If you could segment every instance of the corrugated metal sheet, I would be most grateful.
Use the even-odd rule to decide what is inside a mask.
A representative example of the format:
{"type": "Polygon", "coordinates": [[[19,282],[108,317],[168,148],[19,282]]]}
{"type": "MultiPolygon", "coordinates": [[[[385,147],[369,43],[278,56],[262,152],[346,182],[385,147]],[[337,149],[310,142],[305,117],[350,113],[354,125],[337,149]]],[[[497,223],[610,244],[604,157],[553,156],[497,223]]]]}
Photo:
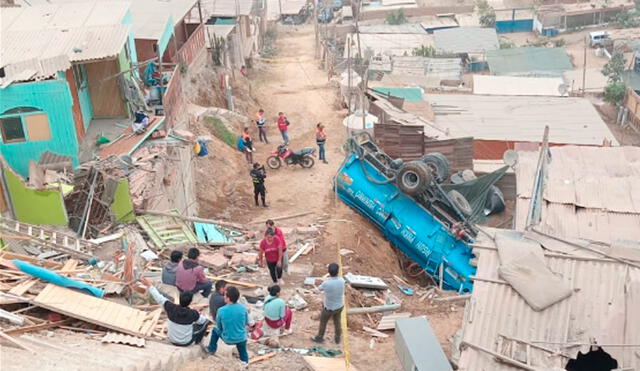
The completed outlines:
{"type": "Polygon", "coordinates": [[[266,0],[267,14],[267,21],[274,21],[279,19],[281,15],[294,15],[299,13],[302,8],[307,2],[306,0],[266,0]]]}
{"type": "Polygon", "coordinates": [[[135,346],[139,347],[143,347],[146,345],[146,341],[144,338],[136,337],[119,333],[112,332],[108,332],[101,340],[102,343],[117,343],[135,346]]]}
{"type": "Polygon", "coordinates": [[[386,24],[370,25],[364,25],[359,27],[360,33],[363,34],[426,34],[425,30],[420,24],[414,23],[405,23],[407,24],[393,25],[386,24]]]}
{"type": "MultiPolygon", "coordinates": [[[[398,56],[411,55],[413,50],[422,46],[429,46],[433,45],[433,36],[425,33],[423,34],[373,34],[361,34],[360,39],[363,54],[369,50],[375,55],[381,54],[398,56]]],[[[346,43],[353,42],[352,53],[358,50],[358,38],[353,34],[349,34],[346,39],[346,43]]],[[[344,49],[344,58],[348,57],[348,48],[344,49]]]]}
{"type": "Polygon", "coordinates": [[[537,47],[519,47],[521,48],[502,49],[489,51],[486,55],[487,60],[491,74],[496,75],[521,76],[541,77],[542,76],[562,76],[564,71],[572,70],[573,66],[565,49],[561,47],[557,48],[537,47]]]}
{"type": "Polygon", "coordinates": [[[499,49],[499,44],[497,34],[495,29],[491,28],[461,27],[433,31],[434,43],[437,50],[446,53],[478,53],[483,54],[488,51],[492,50],[499,49]]]}
{"type": "Polygon", "coordinates": [[[9,8],[3,8],[0,16],[2,21],[1,27],[3,31],[11,31],[55,29],[67,29],[83,27],[104,26],[120,24],[129,9],[129,2],[119,1],[77,1],[53,0],[56,4],[52,5],[50,1],[38,0],[30,0],[21,7],[9,8]]]}
{"type": "Polygon", "coordinates": [[[204,14],[209,18],[213,16],[220,17],[233,17],[250,15],[253,1],[231,0],[205,0],[200,2],[204,14]]]}
{"type": "Polygon", "coordinates": [[[559,77],[543,78],[504,76],[473,75],[473,90],[474,94],[487,95],[505,95],[528,96],[568,96],[569,87],[565,86],[564,80],[559,77]]]}
{"type": "MultiPolygon", "coordinates": [[[[610,243],[619,240],[640,240],[640,147],[586,147],[564,146],[550,148],[552,161],[549,165],[547,181],[543,197],[545,201],[542,210],[542,223],[538,228],[543,231],[561,237],[574,237],[610,243]]],[[[537,152],[518,152],[519,158],[516,173],[518,199],[516,205],[516,229],[524,230],[537,161],[537,152]]]]}
{"type": "MultiPolygon", "coordinates": [[[[463,341],[482,346],[512,358],[506,342],[499,340],[499,335],[505,335],[531,342],[543,342],[538,345],[563,352],[575,358],[578,350],[588,351],[588,346],[563,348],[550,343],[590,343],[593,338],[600,344],[640,344],[640,319],[637,314],[637,309],[640,304],[640,270],[621,263],[599,259],[583,260],[568,258],[546,257],[547,265],[574,289],[574,293],[568,298],[540,312],[534,312],[509,284],[480,281],[475,282],[472,297],[466,306],[463,324],[463,341]]],[[[493,356],[471,348],[466,348],[462,352],[459,364],[461,370],[511,371],[512,367],[497,361],[493,356]]],[[[499,262],[497,251],[477,248],[473,251],[479,255],[477,277],[500,280],[497,273],[499,262]]],[[[636,355],[637,347],[602,347],[618,361],[618,367],[640,368],[640,359],[636,355]]],[[[551,356],[548,352],[530,347],[531,364],[541,369],[564,368],[567,358],[551,356]]],[[[524,353],[525,348],[520,346],[520,354],[524,353]]]]}
{"type": "Polygon", "coordinates": [[[517,141],[540,142],[546,124],[550,127],[550,142],[568,144],[601,145],[604,139],[618,143],[589,100],[582,98],[491,96],[446,94],[427,94],[424,99],[432,104],[436,118],[436,124],[443,129],[449,131],[451,137],[472,136],[476,139],[508,141],[517,141]]]}

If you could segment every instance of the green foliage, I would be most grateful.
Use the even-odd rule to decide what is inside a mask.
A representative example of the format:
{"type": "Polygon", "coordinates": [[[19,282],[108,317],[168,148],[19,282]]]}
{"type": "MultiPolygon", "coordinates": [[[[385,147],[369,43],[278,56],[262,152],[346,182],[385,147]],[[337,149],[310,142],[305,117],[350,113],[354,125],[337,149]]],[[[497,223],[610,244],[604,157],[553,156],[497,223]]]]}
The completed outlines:
{"type": "Polygon", "coordinates": [[[211,46],[213,62],[215,66],[221,66],[223,63],[223,56],[226,45],[226,42],[224,38],[213,35],[211,42],[211,46]]]}
{"type": "Polygon", "coordinates": [[[640,10],[637,9],[632,11],[626,12],[622,12],[616,15],[612,21],[613,24],[623,28],[629,28],[640,27],[640,10]]]}
{"type": "Polygon", "coordinates": [[[625,70],[625,66],[626,62],[624,56],[621,52],[614,52],[610,60],[603,68],[601,72],[608,78],[609,83],[613,83],[621,81],[621,73],[625,70]]]}
{"type": "Polygon", "coordinates": [[[619,106],[623,102],[625,95],[626,85],[621,81],[614,81],[616,82],[611,82],[605,87],[604,92],[604,98],[605,100],[619,106]]]}
{"type": "Polygon", "coordinates": [[[510,49],[515,47],[515,44],[512,42],[508,40],[502,39],[499,40],[500,48],[501,49],[510,49]]]}
{"type": "Polygon", "coordinates": [[[555,47],[562,47],[566,45],[566,41],[562,38],[560,38],[553,40],[553,42],[555,47]]]}
{"type": "Polygon", "coordinates": [[[407,22],[407,18],[406,17],[403,9],[401,8],[396,12],[392,12],[386,16],[386,23],[392,25],[398,25],[403,24],[407,22]]]}
{"type": "Polygon", "coordinates": [[[220,119],[210,116],[205,117],[205,122],[211,125],[214,135],[225,143],[233,148],[237,147],[236,146],[236,142],[237,138],[225,125],[220,119]]]}
{"type": "Polygon", "coordinates": [[[412,55],[414,56],[431,57],[435,57],[436,53],[435,49],[433,46],[427,45],[428,46],[423,45],[421,46],[412,50],[412,55]]]}
{"type": "Polygon", "coordinates": [[[480,24],[484,27],[495,27],[496,21],[496,15],[495,11],[489,4],[487,0],[477,0],[475,5],[479,16],[479,20],[480,24]]]}

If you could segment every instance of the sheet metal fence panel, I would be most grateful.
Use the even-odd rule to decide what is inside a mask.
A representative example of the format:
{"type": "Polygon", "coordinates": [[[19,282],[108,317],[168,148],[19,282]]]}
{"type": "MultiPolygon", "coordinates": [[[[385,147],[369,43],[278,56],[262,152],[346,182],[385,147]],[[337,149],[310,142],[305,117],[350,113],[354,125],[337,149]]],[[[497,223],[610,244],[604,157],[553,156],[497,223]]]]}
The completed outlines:
{"type": "Polygon", "coordinates": [[[185,106],[180,77],[180,72],[179,67],[176,67],[167,85],[167,88],[163,98],[163,105],[166,118],[165,127],[167,130],[173,127],[185,106]]]}
{"type": "Polygon", "coordinates": [[[458,138],[442,140],[428,140],[425,136],[424,149],[424,153],[439,152],[446,156],[449,162],[451,173],[455,172],[459,170],[469,169],[473,169],[473,137],[458,138]]]}
{"type": "Polygon", "coordinates": [[[636,131],[640,131],[640,96],[631,89],[627,89],[627,92],[625,102],[625,106],[628,110],[627,121],[636,131]]]}
{"type": "Polygon", "coordinates": [[[410,160],[420,158],[424,153],[424,130],[423,126],[417,125],[407,126],[409,125],[379,124],[374,125],[374,133],[375,139],[379,146],[390,156],[394,158],[402,158],[406,160],[410,160]]]}
{"type": "Polygon", "coordinates": [[[178,50],[178,60],[182,63],[187,66],[191,64],[200,51],[204,48],[205,42],[204,29],[204,25],[200,24],[182,47],[178,50]]]}

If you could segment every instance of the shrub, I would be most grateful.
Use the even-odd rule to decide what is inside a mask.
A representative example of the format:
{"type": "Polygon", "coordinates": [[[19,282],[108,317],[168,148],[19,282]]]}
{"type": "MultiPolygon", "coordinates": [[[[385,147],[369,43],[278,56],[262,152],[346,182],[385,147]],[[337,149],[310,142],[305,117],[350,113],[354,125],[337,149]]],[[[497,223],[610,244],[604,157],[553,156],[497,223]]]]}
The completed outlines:
{"type": "Polygon", "coordinates": [[[214,135],[225,143],[235,149],[237,139],[236,135],[232,133],[220,119],[210,116],[205,117],[205,122],[212,126],[214,135]]]}
{"type": "Polygon", "coordinates": [[[621,81],[615,81],[617,82],[612,82],[608,84],[605,88],[604,93],[604,99],[607,101],[617,105],[621,104],[624,99],[625,95],[626,88],[625,84],[621,81]]]}

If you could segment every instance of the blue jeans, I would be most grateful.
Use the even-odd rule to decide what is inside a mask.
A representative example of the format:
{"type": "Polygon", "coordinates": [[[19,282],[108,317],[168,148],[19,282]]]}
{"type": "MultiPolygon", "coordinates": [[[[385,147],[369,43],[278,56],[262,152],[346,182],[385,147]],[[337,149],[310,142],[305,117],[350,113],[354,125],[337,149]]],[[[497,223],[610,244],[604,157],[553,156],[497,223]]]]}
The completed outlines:
{"type": "Polygon", "coordinates": [[[288,130],[281,130],[281,134],[284,142],[287,143],[289,142],[288,130]]]}
{"type": "MultiPolygon", "coordinates": [[[[209,296],[212,290],[212,283],[211,281],[207,281],[204,283],[196,283],[195,287],[190,291],[192,294],[196,294],[197,292],[202,291],[202,295],[205,297],[209,296]]],[[[180,292],[184,291],[178,288],[180,292]]]]}
{"type": "MultiPolygon", "coordinates": [[[[217,350],[217,343],[220,338],[220,334],[218,333],[218,329],[216,326],[211,332],[211,336],[209,345],[207,348],[208,351],[214,355],[217,350]]],[[[247,340],[239,343],[231,344],[228,345],[235,345],[238,351],[240,360],[244,362],[249,362],[249,357],[247,351],[247,340]]]]}
{"type": "Polygon", "coordinates": [[[317,143],[317,144],[319,148],[319,159],[325,161],[326,161],[325,147],[325,143],[317,143]]]}

